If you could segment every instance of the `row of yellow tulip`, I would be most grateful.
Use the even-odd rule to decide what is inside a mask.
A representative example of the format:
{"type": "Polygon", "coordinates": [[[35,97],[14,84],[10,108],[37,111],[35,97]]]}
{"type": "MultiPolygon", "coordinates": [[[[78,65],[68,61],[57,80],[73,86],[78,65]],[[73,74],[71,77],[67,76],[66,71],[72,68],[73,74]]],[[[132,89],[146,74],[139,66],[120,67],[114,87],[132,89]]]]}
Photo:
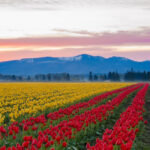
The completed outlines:
{"type": "Polygon", "coordinates": [[[131,85],[133,83],[1,83],[0,86],[0,124],[3,124],[6,115],[7,115],[11,118],[11,122],[15,121],[18,117],[27,115],[31,116],[35,116],[38,112],[43,112],[48,109],[52,110],[51,109],[63,107],[63,106],[78,102],[79,101],[84,98],[108,91],[114,90],[120,88],[131,85]]]}

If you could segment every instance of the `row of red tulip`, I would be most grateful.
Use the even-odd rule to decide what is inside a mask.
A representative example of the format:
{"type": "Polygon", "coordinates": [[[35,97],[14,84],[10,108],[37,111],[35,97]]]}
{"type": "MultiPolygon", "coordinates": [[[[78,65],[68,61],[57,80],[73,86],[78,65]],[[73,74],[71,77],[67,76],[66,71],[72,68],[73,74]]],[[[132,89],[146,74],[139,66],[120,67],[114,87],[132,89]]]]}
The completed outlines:
{"type": "MultiPolygon", "coordinates": [[[[34,150],[35,149],[39,149],[45,147],[54,147],[51,145],[55,144],[63,146],[61,147],[66,147],[67,145],[67,143],[65,141],[75,137],[74,136],[80,131],[83,130],[88,126],[93,123],[96,124],[97,122],[101,122],[109,116],[115,107],[117,107],[128,95],[136,90],[142,86],[141,84],[135,87],[129,88],[124,91],[121,93],[111,101],[107,102],[107,103],[92,109],[88,111],[86,111],[80,115],[77,115],[67,121],[67,120],[62,121],[57,125],[53,126],[51,125],[46,129],[43,131],[38,132],[38,137],[36,138],[32,136],[24,136],[23,138],[23,142],[20,146],[20,144],[17,144],[15,148],[14,146],[13,149],[23,150],[24,149],[30,149],[34,150]]],[[[0,149],[5,149],[5,146],[0,149]]]]}
{"type": "Polygon", "coordinates": [[[84,102],[73,105],[64,109],[59,109],[58,111],[51,113],[48,114],[47,117],[52,120],[58,120],[56,119],[61,118],[65,116],[65,115],[69,115],[73,113],[73,112],[77,112],[76,113],[80,111],[83,107],[84,109],[92,106],[98,103],[112,95],[115,94],[119,93],[127,89],[134,87],[136,85],[130,85],[132,86],[123,88],[108,92],[105,93],[95,97],[87,102],[84,102]]]}
{"type": "Polygon", "coordinates": [[[87,149],[90,150],[113,150],[117,149],[126,150],[131,150],[133,142],[139,129],[138,130],[138,125],[142,120],[145,124],[146,123],[148,122],[143,120],[142,113],[144,112],[143,106],[145,101],[145,95],[149,85],[147,83],[137,94],[132,103],[126,110],[127,111],[123,112],[120,116],[120,119],[116,122],[113,128],[114,129],[106,129],[103,135],[102,140],[98,139],[96,141],[96,145],[94,146],[90,146],[90,144],[87,144],[87,149]]]}
{"type": "MultiPolygon", "coordinates": [[[[125,90],[133,87],[137,85],[131,85],[131,86],[123,88],[108,92],[105,93],[95,97],[90,100],[86,102],[82,102],[75,104],[63,109],[60,108],[58,111],[52,112],[47,115],[47,118],[51,120],[51,123],[53,120],[57,120],[66,116],[70,116],[70,115],[78,113],[81,109],[84,109],[92,106],[98,103],[112,95],[117,94],[125,90]]],[[[28,119],[22,121],[19,125],[20,125],[21,127],[22,125],[25,130],[28,130],[29,127],[33,127],[34,129],[34,125],[37,124],[41,124],[41,123],[45,124],[47,121],[44,115],[41,115],[37,117],[31,117],[28,119]]]]}
{"type": "Polygon", "coordinates": [[[7,130],[2,126],[0,126],[0,136],[2,140],[3,136],[3,135],[7,137],[7,135],[12,135],[14,140],[15,138],[15,137],[19,132],[20,127],[21,129],[22,127],[24,131],[30,130],[28,129],[32,128],[33,132],[34,131],[38,129],[38,124],[42,124],[44,125],[50,120],[57,120],[65,116],[65,115],[69,115],[69,116],[75,112],[76,113],[80,111],[82,109],[90,107],[100,102],[110,96],[114,94],[116,94],[125,90],[133,87],[138,85],[131,85],[131,86],[123,88],[108,92],[105,93],[100,95],[93,98],[87,102],[84,102],[69,106],[69,107],[63,109],[59,109],[59,110],[48,114],[47,117],[49,119],[48,121],[45,117],[45,115],[41,115],[37,117],[31,117],[28,119],[24,120],[20,123],[16,122],[14,122],[9,126],[7,130]]]}
{"type": "MultiPolygon", "coordinates": [[[[51,120],[51,122],[55,120],[59,120],[61,118],[75,114],[76,114],[82,109],[84,109],[92,106],[98,104],[96,103],[100,103],[103,100],[115,94],[117,94],[127,89],[131,88],[135,86],[138,86],[136,85],[131,85],[131,86],[123,88],[108,92],[105,93],[95,97],[90,100],[86,102],[82,102],[75,104],[63,109],[60,108],[58,111],[52,112],[47,115],[48,121],[51,120]]],[[[47,121],[47,120],[44,115],[41,115],[37,117],[31,117],[28,119],[22,121],[19,125],[20,126],[22,126],[26,131],[31,127],[34,129],[38,128],[33,125],[37,124],[35,125],[40,124],[41,124],[41,123],[45,125],[45,124],[47,121]]]]}

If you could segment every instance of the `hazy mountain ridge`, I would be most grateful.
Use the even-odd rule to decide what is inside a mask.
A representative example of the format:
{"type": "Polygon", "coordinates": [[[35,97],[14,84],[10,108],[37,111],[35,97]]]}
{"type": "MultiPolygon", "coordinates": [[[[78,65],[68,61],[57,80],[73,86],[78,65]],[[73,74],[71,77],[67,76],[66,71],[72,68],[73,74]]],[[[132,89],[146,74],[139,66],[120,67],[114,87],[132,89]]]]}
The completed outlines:
{"type": "Polygon", "coordinates": [[[99,56],[93,56],[84,54],[72,57],[49,57],[33,58],[29,58],[4,62],[0,62],[0,73],[5,74],[26,75],[30,75],[44,73],[42,74],[53,73],[60,73],[65,72],[73,74],[88,74],[90,70],[91,71],[95,73],[106,73],[110,71],[118,71],[119,73],[123,73],[132,68],[136,71],[150,71],[150,61],[137,62],[123,57],[114,57],[106,58],[99,56]]]}

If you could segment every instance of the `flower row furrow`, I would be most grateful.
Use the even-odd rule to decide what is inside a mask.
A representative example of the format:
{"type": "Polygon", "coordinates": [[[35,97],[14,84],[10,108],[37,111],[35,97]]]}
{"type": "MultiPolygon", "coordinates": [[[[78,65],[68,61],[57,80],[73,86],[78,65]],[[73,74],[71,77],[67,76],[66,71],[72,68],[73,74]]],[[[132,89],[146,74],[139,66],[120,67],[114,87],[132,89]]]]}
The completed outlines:
{"type": "Polygon", "coordinates": [[[135,98],[133,100],[132,105],[131,105],[127,108],[125,112],[124,112],[120,115],[120,119],[116,122],[113,128],[114,129],[106,129],[103,135],[102,140],[98,139],[96,141],[96,145],[94,146],[89,146],[91,145],[87,144],[87,149],[90,150],[113,150],[117,149],[126,150],[131,150],[133,142],[139,130],[138,128],[138,124],[143,120],[145,124],[146,123],[148,122],[144,121],[142,115],[144,111],[143,106],[145,102],[145,95],[147,91],[149,85],[147,83],[137,94],[135,98]]]}
{"type": "Polygon", "coordinates": [[[47,117],[52,120],[56,120],[65,116],[66,115],[70,115],[75,111],[76,113],[80,111],[81,108],[87,108],[92,106],[98,103],[104,99],[106,99],[108,97],[114,95],[112,94],[116,94],[130,88],[134,87],[136,85],[130,85],[132,86],[123,88],[108,92],[105,93],[95,97],[87,102],[84,102],[73,105],[64,109],[59,109],[58,111],[54,112],[48,114],[47,117]]]}

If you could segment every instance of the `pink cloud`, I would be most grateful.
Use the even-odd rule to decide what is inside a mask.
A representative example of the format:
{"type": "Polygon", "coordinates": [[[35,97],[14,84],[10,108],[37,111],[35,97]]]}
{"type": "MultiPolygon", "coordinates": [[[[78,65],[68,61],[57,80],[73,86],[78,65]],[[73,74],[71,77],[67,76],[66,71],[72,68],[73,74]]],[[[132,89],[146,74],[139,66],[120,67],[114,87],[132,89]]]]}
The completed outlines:
{"type": "Polygon", "coordinates": [[[55,57],[74,56],[80,54],[87,53],[85,54],[97,55],[106,57],[115,56],[119,56],[128,57],[128,58],[141,61],[142,60],[150,59],[149,57],[150,55],[150,51],[146,51],[141,49],[141,51],[137,50],[131,51],[117,51],[114,49],[112,49],[112,46],[118,46],[123,47],[121,46],[140,45],[146,45],[150,46],[150,28],[143,28],[142,30],[138,31],[129,31],[125,32],[121,31],[116,33],[93,33],[86,31],[78,31],[60,30],[60,32],[65,32],[74,33],[77,35],[74,37],[45,37],[33,38],[35,37],[30,38],[6,39],[0,39],[0,61],[12,60],[17,59],[25,58],[38,57],[51,56],[55,57]],[[50,50],[34,51],[32,50],[36,50],[36,46],[38,48],[50,47],[50,50]],[[4,51],[1,49],[5,47],[8,48],[12,48],[12,51],[4,51]],[[60,48],[60,50],[56,49],[52,50],[51,47],[56,47],[60,48]],[[20,50],[16,51],[15,48],[19,48],[23,50],[20,50]],[[75,46],[80,46],[84,48],[79,48],[75,46]],[[68,48],[62,48],[64,47],[70,47],[68,48]],[[32,48],[30,49],[29,47],[33,47],[33,49],[32,48]],[[107,46],[107,48],[103,47],[107,46]],[[13,47],[15,47],[14,49],[13,51],[13,47]]]}
{"type": "MultiPolygon", "coordinates": [[[[14,46],[18,47],[23,46],[21,47],[30,46],[54,46],[58,47],[67,46],[86,46],[97,45],[101,46],[108,45],[140,45],[140,44],[144,45],[148,45],[150,42],[150,37],[149,32],[150,34],[150,29],[144,28],[143,30],[137,31],[128,31],[126,32],[122,31],[115,33],[105,33],[101,34],[97,33],[92,33],[80,31],[76,32],[79,34],[81,34],[84,36],[66,37],[41,37],[37,38],[31,37],[26,38],[10,39],[0,39],[0,45],[3,46],[14,46]],[[85,34],[89,35],[90,36],[85,36],[85,34]]],[[[67,31],[72,33],[75,31],[67,31]]]]}

